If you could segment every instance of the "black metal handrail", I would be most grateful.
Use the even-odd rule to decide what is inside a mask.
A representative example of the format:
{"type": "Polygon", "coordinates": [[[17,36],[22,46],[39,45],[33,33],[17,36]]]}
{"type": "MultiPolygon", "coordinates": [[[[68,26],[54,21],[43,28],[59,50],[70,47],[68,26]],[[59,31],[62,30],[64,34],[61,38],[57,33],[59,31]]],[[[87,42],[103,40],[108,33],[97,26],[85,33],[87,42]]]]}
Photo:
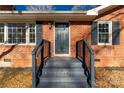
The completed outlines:
{"type": "Polygon", "coordinates": [[[46,40],[42,40],[40,44],[35,47],[32,52],[32,87],[35,88],[39,82],[39,79],[42,74],[42,69],[46,61],[46,59],[50,58],[51,55],[50,50],[50,46],[51,48],[50,42],[46,40]]]}
{"type": "Polygon", "coordinates": [[[87,77],[87,83],[88,83],[90,87],[94,87],[94,83],[95,85],[94,80],[94,54],[93,50],[89,44],[86,40],[79,40],[81,41],[77,41],[76,44],[76,58],[78,58],[82,63],[83,69],[84,67],[84,72],[87,77]]]}

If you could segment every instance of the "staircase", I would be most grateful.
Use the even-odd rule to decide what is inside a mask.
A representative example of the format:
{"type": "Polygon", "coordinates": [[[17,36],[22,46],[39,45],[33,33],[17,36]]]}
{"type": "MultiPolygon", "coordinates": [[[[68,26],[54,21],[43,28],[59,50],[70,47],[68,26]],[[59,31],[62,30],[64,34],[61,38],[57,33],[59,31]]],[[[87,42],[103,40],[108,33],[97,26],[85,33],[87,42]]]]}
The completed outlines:
{"type": "Polygon", "coordinates": [[[76,58],[64,57],[55,57],[51,58],[51,54],[50,50],[51,48],[51,44],[50,42],[46,40],[42,40],[41,43],[34,48],[32,52],[32,87],[34,88],[38,87],[39,88],[82,88],[95,87],[94,76],[94,54],[93,50],[89,44],[86,40],[81,40],[76,42],[76,58]]]}
{"type": "Polygon", "coordinates": [[[87,88],[89,87],[87,83],[87,79],[84,73],[84,71],[82,67],[82,63],[78,60],[76,58],[64,57],[53,57],[48,60],[44,66],[44,68],[42,70],[42,75],[40,76],[40,80],[38,86],[36,87],[41,88],[87,88]]]}

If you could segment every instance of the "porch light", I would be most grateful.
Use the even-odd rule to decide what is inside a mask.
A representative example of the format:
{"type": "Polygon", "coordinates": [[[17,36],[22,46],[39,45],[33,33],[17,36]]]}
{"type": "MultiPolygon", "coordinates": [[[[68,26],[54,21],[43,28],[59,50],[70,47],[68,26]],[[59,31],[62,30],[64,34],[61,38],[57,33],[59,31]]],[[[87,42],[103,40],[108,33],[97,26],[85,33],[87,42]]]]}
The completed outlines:
{"type": "Polygon", "coordinates": [[[51,21],[48,22],[49,28],[50,29],[51,29],[53,24],[53,22],[51,21]]]}

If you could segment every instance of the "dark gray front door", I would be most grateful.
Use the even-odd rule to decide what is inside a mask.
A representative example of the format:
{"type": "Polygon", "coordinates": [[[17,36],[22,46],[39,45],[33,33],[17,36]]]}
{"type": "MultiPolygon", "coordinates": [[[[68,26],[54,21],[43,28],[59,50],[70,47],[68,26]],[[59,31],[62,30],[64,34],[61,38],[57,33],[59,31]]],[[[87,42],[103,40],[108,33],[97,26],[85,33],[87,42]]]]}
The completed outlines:
{"type": "Polygon", "coordinates": [[[55,54],[69,54],[69,24],[67,23],[55,23],[55,54]]]}

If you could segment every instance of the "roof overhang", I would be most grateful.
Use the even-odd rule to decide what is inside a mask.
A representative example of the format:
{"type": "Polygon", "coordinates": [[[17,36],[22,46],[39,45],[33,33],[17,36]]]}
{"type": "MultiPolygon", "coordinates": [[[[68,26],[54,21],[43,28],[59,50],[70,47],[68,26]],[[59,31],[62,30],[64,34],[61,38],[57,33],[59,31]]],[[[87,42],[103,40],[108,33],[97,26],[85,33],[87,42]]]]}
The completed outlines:
{"type": "Polygon", "coordinates": [[[58,20],[67,21],[91,21],[97,17],[95,16],[98,16],[100,14],[110,10],[111,9],[112,9],[118,6],[119,5],[103,5],[105,6],[100,6],[96,8],[92,9],[88,11],[0,11],[0,21],[6,21],[21,20],[33,20],[37,21],[35,20],[48,21],[53,21],[51,20],[57,21],[55,20],[60,21],[58,20]]]}
{"type": "Polygon", "coordinates": [[[89,15],[85,15],[88,13],[85,11],[0,11],[0,20],[44,20],[42,21],[51,20],[62,20],[77,21],[89,21],[95,18],[97,16],[89,15]]]}
{"type": "Polygon", "coordinates": [[[88,11],[87,10],[87,15],[99,15],[114,8],[118,7],[120,5],[103,5],[92,9],[88,11]]]}

